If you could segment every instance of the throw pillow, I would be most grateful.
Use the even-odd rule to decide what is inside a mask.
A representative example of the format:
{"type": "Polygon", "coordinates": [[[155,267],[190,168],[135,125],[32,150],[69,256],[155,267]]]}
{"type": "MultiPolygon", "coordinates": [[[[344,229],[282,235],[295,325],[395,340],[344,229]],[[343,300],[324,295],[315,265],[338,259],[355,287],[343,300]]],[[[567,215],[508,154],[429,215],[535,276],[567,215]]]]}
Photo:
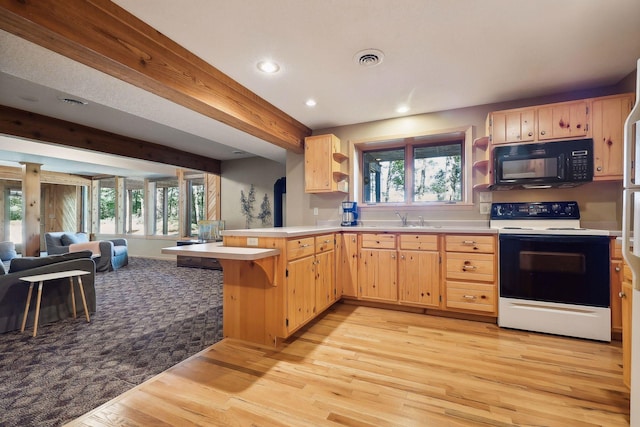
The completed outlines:
{"type": "Polygon", "coordinates": [[[6,242],[0,242],[0,260],[3,261],[8,261],[18,256],[17,255],[15,248],[15,244],[14,243],[9,241],[4,241],[6,242]]]}
{"type": "Polygon", "coordinates": [[[7,270],[6,265],[2,262],[0,262],[0,275],[2,275],[7,274],[7,270]]]}
{"type": "Polygon", "coordinates": [[[26,270],[52,264],[75,259],[87,258],[91,258],[92,252],[88,250],[85,251],[73,252],[65,254],[45,256],[46,257],[28,257],[16,258],[11,261],[9,273],[26,270]]]}
{"type": "Polygon", "coordinates": [[[88,235],[85,233],[66,233],[62,235],[61,239],[61,243],[65,246],[69,246],[70,244],[79,243],[85,243],[89,241],[88,235]]]}

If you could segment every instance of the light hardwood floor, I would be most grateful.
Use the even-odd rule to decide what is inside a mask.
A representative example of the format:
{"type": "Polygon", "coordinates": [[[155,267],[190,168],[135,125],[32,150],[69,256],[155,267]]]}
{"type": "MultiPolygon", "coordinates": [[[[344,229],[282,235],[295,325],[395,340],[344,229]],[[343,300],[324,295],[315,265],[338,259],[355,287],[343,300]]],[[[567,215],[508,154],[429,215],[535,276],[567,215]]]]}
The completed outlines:
{"type": "Polygon", "coordinates": [[[293,339],[276,349],[225,339],[69,424],[73,426],[153,425],[310,426],[330,425],[369,426],[620,426],[629,426],[629,393],[622,383],[620,343],[611,344],[503,329],[491,324],[341,304],[337,304],[293,339]]]}

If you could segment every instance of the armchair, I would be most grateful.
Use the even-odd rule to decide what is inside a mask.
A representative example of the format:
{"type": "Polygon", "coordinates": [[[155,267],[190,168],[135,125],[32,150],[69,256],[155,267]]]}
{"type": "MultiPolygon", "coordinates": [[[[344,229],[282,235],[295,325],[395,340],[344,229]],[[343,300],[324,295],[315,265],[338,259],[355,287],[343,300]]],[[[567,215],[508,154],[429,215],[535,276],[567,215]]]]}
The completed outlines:
{"type": "Polygon", "coordinates": [[[96,271],[113,271],[128,264],[128,248],[126,239],[120,238],[90,242],[87,233],[50,232],[45,234],[45,241],[48,255],[57,254],[87,250],[91,250],[94,254],[93,258],[96,265],[96,271]]]}

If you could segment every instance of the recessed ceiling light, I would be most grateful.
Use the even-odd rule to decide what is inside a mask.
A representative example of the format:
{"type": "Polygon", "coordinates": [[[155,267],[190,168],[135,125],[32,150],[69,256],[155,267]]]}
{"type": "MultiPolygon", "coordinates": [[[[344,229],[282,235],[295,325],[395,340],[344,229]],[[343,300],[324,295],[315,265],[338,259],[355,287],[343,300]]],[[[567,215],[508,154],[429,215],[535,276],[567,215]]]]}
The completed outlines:
{"type": "Polygon", "coordinates": [[[309,107],[313,107],[317,105],[317,102],[313,99],[309,99],[304,103],[309,107]]]}
{"type": "Polygon", "coordinates": [[[38,99],[34,97],[28,96],[19,96],[19,98],[25,101],[30,102],[38,102],[38,99]]]}
{"type": "Polygon", "coordinates": [[[233,154],[239,155],[246,154],[246,152],[241,150],[233,150],[232,153],[233,154]]]}
{"type": "Polygon", "coordinates": [[[87,101],[76,98],[69,97],[65,96],[59,96],[58,99],[63,102],[68,104],[80,106],[81,105],[87,105],[88,103],[87,101]]]}
{"type": "Polygon", "coordinates": [[[403,105],[396,108],[396,112],[401,114],[405,113],[409,111],[409,107],[405,105],[403,105]]]}
{"type": "Polygon", "coordinates": [[[271,74],[275,73],[279,71],[280,67],[276,62],[270,61],[264,60],[266,61],[261,61],[257,64],[257,68],[262,72],[271,74]]]}

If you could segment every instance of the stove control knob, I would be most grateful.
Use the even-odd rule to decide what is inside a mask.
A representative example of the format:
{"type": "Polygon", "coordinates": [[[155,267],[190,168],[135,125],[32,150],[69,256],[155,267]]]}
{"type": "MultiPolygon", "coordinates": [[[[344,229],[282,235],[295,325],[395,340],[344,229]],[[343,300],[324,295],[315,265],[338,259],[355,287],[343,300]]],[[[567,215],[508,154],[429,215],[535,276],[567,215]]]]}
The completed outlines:
{"type": "Polygon", "coordinates": [[[574,209],[573,208],[572,206],[568,205],[567,205],[564,210],[566,214],[570,215],[572,214],[574,209]]]}
{"type": "Polygon", "coordinates": [[[551,211],[555,213],[556,213],[560,211],[560,205],[556,203],[555,203],[551,205],[551,211]]]}

